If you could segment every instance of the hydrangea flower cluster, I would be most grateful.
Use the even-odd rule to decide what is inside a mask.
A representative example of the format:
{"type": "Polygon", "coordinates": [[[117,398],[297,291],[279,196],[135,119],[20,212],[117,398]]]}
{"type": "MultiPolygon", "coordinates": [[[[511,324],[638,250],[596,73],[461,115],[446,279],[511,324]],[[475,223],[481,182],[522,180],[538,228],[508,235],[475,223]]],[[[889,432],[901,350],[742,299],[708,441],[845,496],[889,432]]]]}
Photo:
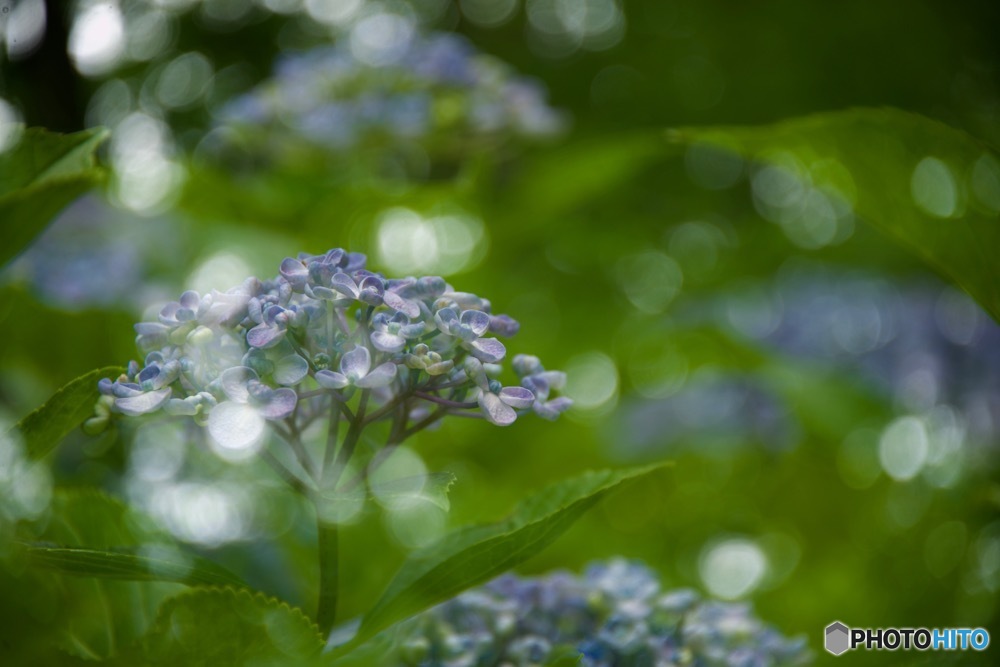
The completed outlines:
{"type": "Polygon", "coordinates": [[[283,145],[288,139],[288,131],[309,143],[340,150],[382,137],[392,142],[413,141],[426,145],[436,142],[458,149],[472,138],[507,137],[538,138],[555,134],[565,125],[562,116],[547,105],[543,86],[531,80],[514,76],[503,62],[477,52],[466,39],[448,32],[421,36],[413,33],[380,57],[377,63],[367,62],[346,42],[286,57],[277,65],[275,77],[227,104],[221,111],[221,118],[229,127],[278,130],[283,145]]]}
{"type": "Polygon", "coordinates": [[[563,373],[546,370],[535,356],[515,355],[512,365],[520,383],[504,386],[499,379],[507,350],[497,336],[511,337],[520,327],[510,316],[493,314],[489,300],[456,290],[440,277],[389,279],[365,268],[365,256],[336,249],[321,255],[302,254],[282,261],[279,276],[266,282],[250,277],[240,287],[201,295],[190,290],[161,310],[157,321],[136,324],[137,344],[146,357],[143,364],[131,362],[123,376],[101,380],[97,414],[86,426],[95,431],[116,415],[136,416],[160,413],[188,416],[205,425],[218,452],[237,458],[258,448],[269,428],[292,447],[302,468],[319,484],[325,469],[346,465],[363,428],[379,422],[390,422],[389,447],[450,414],[481,417],[498,426],[511,425],[519,415],[530,411],[552,420],[571,405],[569,399],[555,395],[566,381],[563,373]],[[330,420],[324,464],[332,464],[340,421],[349,424],[334,465],[319,468],[303,446],[302,433],[323,417],[330,420]]]}
{"type": "Polygon", "coordinates": [[[638,562],[616,559],[589,565],[582,577],[560,572],[532,579],[507,574],[480,588],[462,594],[412,620],[401,644],[400,659],[403,664],[426,666],[439,664],[448,667],[501,664],[540,665],[567,651],[581,654],[581,666],[596,667],[623,665],[759,667],[808,664],[812,660],[803,637],[788,639],[753,615],[749,604],[703,600],[691,589],[662,591],[655,573],[638,562]]]}

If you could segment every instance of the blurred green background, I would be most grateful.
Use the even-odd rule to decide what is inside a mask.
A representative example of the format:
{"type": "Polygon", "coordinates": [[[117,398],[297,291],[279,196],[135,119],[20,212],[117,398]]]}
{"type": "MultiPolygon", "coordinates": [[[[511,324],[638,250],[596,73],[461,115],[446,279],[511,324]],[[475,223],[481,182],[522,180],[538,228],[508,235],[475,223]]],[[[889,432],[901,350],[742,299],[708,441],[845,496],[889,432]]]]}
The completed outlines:
{"type": "MultiPolygon", "coordinates": [[[[998,4],[990,2],[841,3],[680,1],[386,2],[259,1],[48,3],[44,28],[30,48],[14,44],[34,2],[0,0],[6,18],[0,113],[61,132],[105,124],[113,134],[101,157],[112,168],[106,193],[76,202],[26,254],[0,272],[0,406],[15,420],[80,373],[135,357],[132,323],[184,289],[229,288],[245,275],[273,276],[282,257],[340,247],[369,254],[371,266],[389,275],[441,273],[459,289],[484,295],[523,325],[508,349],[540,355],[548,367],[567,370],[576,408],[555,424],[525,419],[506,430],[458,419],[410,443],[430,469],[456,473],[450,514],[384,518],[351,528],[345,539],[346,615],[368,607],[407,550],[450,526],[500,517],[527,491],[590,467],[672,459],[671,473],[613,496],[522,570],[536,573],[617,554],[644,559],[672,586],[692,586],[719,597],[751,600],[761,616],[788,634],[805,633],[822,663],[821,628],[837,618],[853,626],[999,626],[1000,526],[996,455],[1000,422],[1000,331],[988,315],[909,253],[847,212],[829,237],[801,236],[769,220],[756,167],[720,154],[667,145],[662,131],[672,126],[759,124],[820,111],[893,106],[941,120],[995,147],[1000,139],[998,4]],[[542,82],[567,125],[541,140],[435,137],[416,148],[380,138],[341,150],[261,155],[251,138],[218,148],[221,107],[268,77],[281,54],[358,38],[357,24],[380,12],[406,17],[416,30],[460,32],[479,50],[542,82]]],[[[182,519],[167,528],[239,571],[262,590],[310,605],[312,527],[304,509],[266,484],[267,471],[226,472],[207,459],[157,483],[178,485],[228,474],[234,484],[264,485],[277,498],[267,509],[253,508],[253,494],[232,494],[216,532],[188,532],[182,519]]],[[[53,461],[57,485],[93,483],[136,501],[133,434],[124,429],[97,439],[74,433],[53,461]]],[[[851,654],[858,664],[885,662],[879,653],[851,654]]]]}

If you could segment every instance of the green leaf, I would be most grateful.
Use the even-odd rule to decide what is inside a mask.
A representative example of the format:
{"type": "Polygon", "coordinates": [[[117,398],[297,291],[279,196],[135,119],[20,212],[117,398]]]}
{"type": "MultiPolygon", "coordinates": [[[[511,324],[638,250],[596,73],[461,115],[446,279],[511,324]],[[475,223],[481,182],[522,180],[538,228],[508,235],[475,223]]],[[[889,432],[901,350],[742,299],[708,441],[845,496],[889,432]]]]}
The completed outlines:
{"type": "MultiPolygon", "coordinates": [[[[91,660],[109,658],[146,632],[162,600],[182,589],[179,584],[144,581],[139,582],[60,575],[49,569],[32,567],[22,549],[11,549],[17,567],[0,561],[0,618],[18,624],[8,637],[0,637],[0,644],[14,644],[24,656],[39,655],[47,647],[35,644],[35,637],[42,637],[49,648],[56,646],[76,656],[91,660]]],[[[170,538],[152,526],[150,521],[135,513],[118,500],[94,490],[57,490],[52,499],[49,521],[37,539],[45,542],[95,548],[117,545],[133,548],[142,554],[144,545],[161,545],[169,543],[170,538]]],[[[0,636],[8,631],[0,627],[0,636]]]]}
{"type": "Polygon", "coordinates": [[[471,527],[453,532],[434,544],[411,554],[374,608],[365,615],[356,636],[345,646],[344,650],[357,646],[395,623],[456,595],[466,589],[492,579],[544,549],[573,524],[581,515],[609,492],[628,482],[663,469],[661,465],[616,471],[589,472],[553,485],[522,502],[508,519],[496,524],[471,527]]]}
{"type": "Polygon", "coordinates": [[[178,595],[164,602],[153,625],[132,652],[122,664],[206,666],[233,665],[301,665],[315,663],[325,644],[317,629],[302,611],[277,600],[241,589],[198,588],[178,595]]]}
{"type": "Polygon", "coordinates": [[[67,135],[60,135],[36,128],[26,130],[13,149],[0,154],[0,218],[4,223],[4,242],[0,247],[0,267],[21,252],[62,208],[100,182],[104,176],[104,170],[95,165],[94,150],[108,137],[108,131],[101,127],[67,135]]]}
{"type": "Polygon", "coordinates": [[[93,414],[95,404],[99,396],[97,384],[100,379],[119,375],[124,370],[119,367],[106,367],[92,371],[77,378],[57,391],[44,405],[30,413],[20,420],[14,428],[19,431],[30,458],[42,458],[76,427],[93,414]]]}
{"type": "Polygon", "coordinates": [[[831,194],[852,206],[859,216],[912,251],[934,269],[966,290],[996,319],[1000,320],[1000,265],[994,257],[1000,241],[1000,161],[990,149],[970,135],[933,120],[893,109],[857,109],[809,116],[758,127],[684,128],[668,132],[669,141],[686,145],[706,145],[733,151],[758,162],[775,165],[827,196],[831,194]]]}
{"type": "Polygon", "coordinates": [[[38,567],[69,575],[135,581],[159,581],[181,583],[189,586],[208,585],[246,587],[241,579],[226,569],[204,558],[183,553],[174,546],[152,544],[137,548],[123,547],[108,549],[38,545],[27,545],[26,552],[30,563],[38,567]]]}
{"type": "Polygon", "coordinates": [[[408,476],[380,483],[374,483],[370,485],[370,490],[373,496],[384,505],[409,507],[425,503],[435,506],[446,512],[450,510],[450,502],[448,496],[449,489],[456,480],[456,476],[450,472],[437,472],[424,475],[408,476]]]}

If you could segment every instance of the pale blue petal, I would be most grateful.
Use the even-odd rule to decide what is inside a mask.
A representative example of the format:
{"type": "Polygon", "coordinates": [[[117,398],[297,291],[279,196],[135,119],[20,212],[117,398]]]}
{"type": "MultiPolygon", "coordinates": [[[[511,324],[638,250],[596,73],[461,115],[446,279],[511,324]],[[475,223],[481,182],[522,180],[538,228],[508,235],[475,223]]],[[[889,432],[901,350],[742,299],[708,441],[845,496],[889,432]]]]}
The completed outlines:
{"type": "Polygon", "coordinates": [[[384,387],[390,384],[396,378],[397,370],[395,363],[387,362],[377,367],[370,373],[356,382],[356,386],[364,388],[373,388],[384,387]]]}
{"type": "Polygon", "coordinates": [[[332,277],[330,285],[333,289],[348,297],[357,298],[359,294],[359,288],[353,279],[348,275],[344,273],[337,273],[332,277]]]}
{"type": "Polygon", "coordinates": [[[283,357],[275,363],[273,374],[274,380],[280,384],[289,386],[297,384],[308,374],[309,366],[307,361],[299,355],[294,353],[283,357]]]}
{"type": "Polygon", "coordinates": [[[531,406],[535,400],[534,394],[528,389],[521,387],[512,386],[510,387],[504,387],[499,394],[499,398],[506,404],[516,409],[527,408],[531,406]]]}
{"type": "Polygon", "coordinates": [[[122,413],[129,416],[138,416],[156,411],[168,401],[172,393],[171,388],[165,388],[159,390],[125,398],[117,398],[115,401],[115,408],[122,413]]]}
{"type": "Polygon", "coordinates": [[[350,382],[346,376],[337,372],[327,370],[323,370],[316,373],[315,378],[318,384],[327,389],[340,389],[348,386],[350,382]]]}
{"type": "Polygon", "coordinates": [[[469,343],[473,355],[477,358],[488,363],[493,363],[501,361],[505,357],[506,350],[503,344],[497,338],[480,338],[469,343]]]}
{"type": "Polygon", "coordinates": [[[247,331],[247,343],[252,346],[258,348],[267,348],[276,345],[285,335],[285,330],[265,324],[261,324],[247,331]]]}
{"type": "Polygon", "coordinates": [[[382,331],[376,331],[371,334],[371,341],[375,348],[384,352],[394,353],[402,350],[406,343],[406,339],[401,336],[382,331]]]}
{"type": "Polygon", "coordinates": [[[506,426],[512,424],[517,418],[516,412],[509,406],[503,403],[498,396],[490,392],[482,392],[479,399],[479,404],[482,412],[488,421],[499,426],[506,426]]]}
{"type": "Polygon", "coordinates": [[[297,395],[294,390],[287,388],[281,388],[271,392],[267,400],[257,405],[258,413],[266,419],[271,420],[281,420],[291,415],[294,411],[298,400],[297,395]]]}
{"type": "Polygon", "coordinates": [[[417,304],[400,296],[394,292],[390,291],[386,291],[383,296],[384,303],[395,311],[401,312],[412,318],[420,317],[420,309],[417,304]]]}
{"type": "Polygon", "coordinates": [[[230,400],[241,403],[246,403],[249,399],[250,395],[248,385],[249,381],[258,381],[258,374],[252,369],[244,366],[240,366],[227,369],[220,375],[220,382],[223,390],[230,400]]]}
{"type": "Polygon", "coordinates": [[[486,313],[476,310],[467,310],[461,313],[461,322],[464,326],[469,328],[477,337],[486,332],[490,325],[490,316],[486,313]]]}
{"type": "Polygon", "coordinates": [[[371,358],[370,353],[366,347],[362,346],[357,346],[352,350],[344,354],[340,363],[340,371],[351,380],[355,382],[367,375],[371,367],[371,358]]]}

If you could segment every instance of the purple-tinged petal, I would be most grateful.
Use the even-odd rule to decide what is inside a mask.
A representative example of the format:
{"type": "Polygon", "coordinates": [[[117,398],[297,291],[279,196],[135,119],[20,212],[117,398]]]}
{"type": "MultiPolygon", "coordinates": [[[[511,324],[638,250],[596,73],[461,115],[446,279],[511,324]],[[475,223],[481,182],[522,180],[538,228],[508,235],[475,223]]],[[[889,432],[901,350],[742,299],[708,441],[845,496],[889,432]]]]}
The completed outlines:
{"type": "Polygon", "coordinates": [[[323,387],[329,389],[340,389],[349,385],[351,381],[344,375],[337,372],[326,370],[322,370],[316,373],[315,378],[318,384],[323,387]]]}
{"type": "Polygon", "coordinates": [[[371,334],[371,340],[374,347],[380,351],[392,353],[398,352],[403,349],[406,343],[406,339],[401,336],[382,331],[376,331],[371,334]]]}
{"type": "Polygon", "coordinates": [[[461,313],[461,324],[469,328],[477,337],[486,332],[490,324],[490,316],[486,313],[476,310],[467,310],[461,313]]]}
{"type": "Polygon", "coordinates": [[[125,398],[117,398],[115,401],[115,408],[122,413],[129,416],[138,416],[156,411],[168,401],[172,393],[171,388],[165,388],[159,390],[125,398]]]}
{"type": "Polygon", "coordinates": [[[488,363],[495,363],[501,361],[506,354],[506,350],[503,344],[495,338],[480,338],[469,343],[473,355],[477,358],[488,363]]]}
{"type": "Polygon", "coordinates": [[[187,290],[179,297],[179,305],[183,307],[184,309],[192,311],[197,311],[199,307],[201,298],[197,291],[187,290]]]}
{"type": "Polygon", "coordinates": [[[559,397],[550,401],[544,402],[536,402],[533,407],[536,414],[541,417],[551,421],[557,419],[561,414],[572,406],[572,400],[567,397],[559,397]]]}
{"type": "Polygon", "coordinates": [[[374,306],[378,306],[382,304],[385,290],[381,279],[375,276],[367,276],[361,282],[359,286],[359,299],[368,304],[374,306]]]}
{"type": "Polygon", "coordinates": [[[548,385],[551,389],[559,391],[565,387],[566,383],[566,376],[565,372],[559,371],[545,371],[538,374],[548,385]]]}
{"type": "Polygon", "coordinates": [[[261,324],[247,331],[247,343],[253,347],[260,348],[268,348],[278,344],[284,338],[286,331],[277,327],[266,324],[261,324]]]}
{"type": "Polygon", "coordinates": [[[257,373],[251,368],[242,366],[238,366],[224,370],[220,377],[220,383],[224,392],[230,400],[241,403],[245,403],[249,400],[250,396],[248,385],[251,381],[259,381],[257,373]]]}
{"type": "Polygon", "coordinates": [[[539,359],[537,356],[524,354],[516,354],[512,360],[512,367],[519,377],[522,377],[542,372],[543,368],[539,359]]]}
{"type": "Polygon", "coordinates": [[[197,414],[199,405],[198,403],[184,399],[174,399],[172,398],[163,406],[166,413],[173,416],[193,416],[197,414]]]}
{"type": "Polygon", "coordinates": [[[395,378],[397,373],[397,369],[395,364],[391,362],[386,362],[377,367],[364,377],[356,381],[356,386],[364,388],[373,388],[384,387],[390,384],[395,378]]]}
{"type": "Polygon", "coordinates": [[[144,393],[140,385],[134,383],[114,382],[111,389],[112,393],[115,397],[122,398],[138,396],[144,393]]]}
{"type": "Polygon", "coordinates": [[[490,392],[483,392],[479,399],[479,404],[482,412],[488,421],[499,426],[506,426],[512,424],[517,418],[516,412],[509,406],[503,403],[498,396],[490,392]]]}
{"type": "Polygon", "coordinates": [[[308,280],[309,276],[308,268],[299,260],[291,258],[285,258],[282,262],[279,269],[280,274],[286,279],[294,291],[301,292],[308,280]]]}
{"type": "Polygon", "coordinates": [[[529,408],[535,401],[535,395],[529,390],[522,387],[511,386],[505,387],[499,392],[499,398],[506,404],[516,409],[529,408]]]}
{"type": "Polygon", "coordinates": [[[309,366],[307,361],[298,354],[293,353],[279,359],[274,365],[273,377],[276,382],[283,385],[290,386],[297,384],[308,374],[309,366]]]}
{"type": "Polygon", "coordinates": [[[521,324],[507,315],[501,315],[491,316],[488,332],[505,337],[512,337],[518,333],[521,324]]]}
{"type": "Polygon", "coordinates": [[[371,356],[369,350],[365,347],[359,345],[349,352],[345,353],[342,358],[340,364],[340,369],[342,373],[354,382],[366,376],[371,368],[371,356]]]}
{"type": "Polygon", "coordinates": [[[412,301],[405,299],[394,292],[390,291],[386,291],[383,296],[384,304],[397,312],[401,312],[412,318],[420,317],[420,309],[418,305],[412,301]]]}
{"type": "Polygon", "coordinates": [[[102,378],[104,379],[99,380],[98,385],[99,393],[105,396],[112,395],[113,383],[111,379],[107,378],[102,378]]]}
{"type": "Polygon", "coordinates": [[[331,278],[330,287],[345,296],[352,298],[357,298],[359,294],[359,288],[355,281],[348,275],[344,273],[337,273],[331,278]]]}
{"type": "Polygon", "coordinates": [[[291,415],[294,411],[298,400],[297,395],[294,390],[287,388],[281,388],[269,393],[267,400],[257,405],[258,413],[266,419],[271,420],[281,420],[291,415]]]}

